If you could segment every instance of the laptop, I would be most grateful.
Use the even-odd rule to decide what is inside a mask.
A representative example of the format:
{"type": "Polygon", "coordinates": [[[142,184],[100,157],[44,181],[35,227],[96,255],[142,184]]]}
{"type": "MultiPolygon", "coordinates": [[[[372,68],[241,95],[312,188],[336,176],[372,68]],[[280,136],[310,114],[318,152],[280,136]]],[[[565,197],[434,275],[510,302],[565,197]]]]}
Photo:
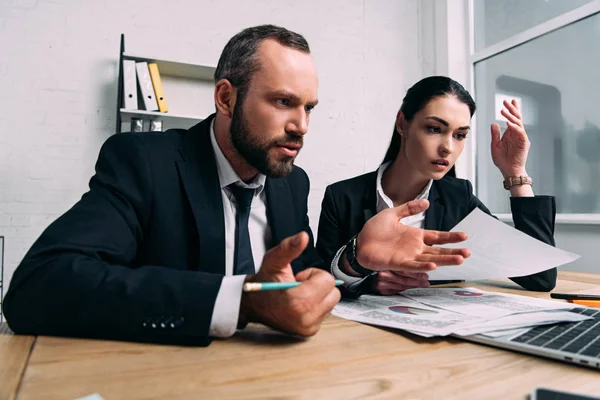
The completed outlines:
{"type": "Polygon", "coordinates": [[[592,317],[592,319],[578,322],[568,322],[534,327],[525,333],[492,338],[480,334],[468,336],[456,336],[463,339],[492,346],[559,360],[600,370],[600,309],[580,307],[576,307],[568,311],[592,317]]]}

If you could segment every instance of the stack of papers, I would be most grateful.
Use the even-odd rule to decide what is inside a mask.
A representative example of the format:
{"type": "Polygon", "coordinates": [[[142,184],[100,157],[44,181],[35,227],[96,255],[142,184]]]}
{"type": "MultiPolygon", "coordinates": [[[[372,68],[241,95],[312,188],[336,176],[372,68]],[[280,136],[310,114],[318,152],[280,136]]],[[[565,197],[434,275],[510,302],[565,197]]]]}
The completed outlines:
{"type": "Polygon", "coordinates": [[[331,313],[342,318],[373,325],[401,329],[424,337],[443,336],[453,334],[463,336],[482,334],[493,337],[510,334],[518,334],[535,326],[560,322],[578,322],[591,317],[567,311],[574,308],[574,304],[508,294],[487,292],[474,288],[429,288],[408,290],[399,295],[386,297],[365,295],[358,299],[342,299],[331,313]]]}
{"type": "MultiPolygon", "coordinates": [[[[474,288],[429,288],[407,290],[398,295],[386,297],[365,295],[355,300],[343,299],[334,309],[332,313],[340,317],[369,324],[405,330],[415,334],[427,337],[453,334],[465,336],[479,334],[493,337],[511,334],[518,334],[535,326],[560,322],[574,322],[589,319],[586,315],[569,312],[575,306],[568,303],[507,294],[485,292],[474,288]]],[[[464,242],[446,245],[442,247],[469,248],[471,255],[461,265],[440,267],[428,273],[430,280],[473,280],[516,277],[538,273],[575,260],[580,256],[559,249],[537,240],[497,220],[477,208],[451,230],[466,232],[469,238],[464,242]]]]}

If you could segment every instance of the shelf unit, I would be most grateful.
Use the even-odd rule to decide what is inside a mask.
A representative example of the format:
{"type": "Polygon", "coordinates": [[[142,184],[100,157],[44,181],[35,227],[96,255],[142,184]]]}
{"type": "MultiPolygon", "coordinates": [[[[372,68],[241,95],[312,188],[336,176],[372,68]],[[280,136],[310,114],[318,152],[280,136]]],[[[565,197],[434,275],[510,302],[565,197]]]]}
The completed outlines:
{"type": "Polygon", "coordinates": [[[144,119],[144,131],[149,130],[149,120],[163,120],[163,131],[174,128],[181,128],[186,129],[196,124],[214,112],[213,92],[214,88],[214,74],[216,66],[205,64],[198,64],[187,62],[168,60],[155,57],[125,52],[125,39],[122,33],[120,47],[118,85],[117,114],[115,132],[126,132],[130,130],[130,122],[132,117],[144,119]],[[123,60],[143,61],[157,63],[167,104],[170,112],[145,111],[138,84],[138,110],[125,109],[123,105],[123,60]]]}

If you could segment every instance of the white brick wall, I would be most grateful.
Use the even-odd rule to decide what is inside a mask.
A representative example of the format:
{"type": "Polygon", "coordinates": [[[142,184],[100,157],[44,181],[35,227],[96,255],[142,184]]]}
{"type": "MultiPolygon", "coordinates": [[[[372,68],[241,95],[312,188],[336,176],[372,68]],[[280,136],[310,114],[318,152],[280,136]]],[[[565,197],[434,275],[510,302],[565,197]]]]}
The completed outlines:
{"type": "Polygon", "coordinates": [[[235,1],[189,0],[115,0],[99,1],[77,0],[0,0],[0,11],[0,128],[0,234],[5,236],[5,278],[7,282],[25,252],[46,226],[71,206],[86,190],[100,146],[114,132],[117,83],[117,65],[120,33],[125,33],[127,51],[157,55],[169,59],[215,64],[224,45],[231,36],[247,26],[272,22],[304,34],[310,43],[320,74],[320,105],[313,115],[305,148],[297,161],[311,176],[310,216],[315,231],[323,192],[327,184],[376,168],[388,144],[395,115],[406,89],[421,76],[420,65],[431,65],[431,60],[422,60],[419,35],[429,28],[419,23],[419,0],[309,0],[298,2],[277,0],[235,1]]]}

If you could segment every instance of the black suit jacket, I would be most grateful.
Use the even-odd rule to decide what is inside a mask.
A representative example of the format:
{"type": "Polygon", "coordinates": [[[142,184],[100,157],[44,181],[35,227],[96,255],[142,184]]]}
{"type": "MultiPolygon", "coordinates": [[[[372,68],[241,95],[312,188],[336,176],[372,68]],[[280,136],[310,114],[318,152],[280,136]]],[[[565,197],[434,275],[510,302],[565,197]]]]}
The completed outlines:
{"type": "MultiPolygon", "coordinates": [[[[377,171],[329,185],[326,189],[319,222],[317,249],[325,262],[328,269],[336,252],[342,246],[353,236],[359,233],[366,221],[376,214],[376,185],[377,171]]],[[[446,177],[433,182],[429,195],[430,206],[425,215],[424,228],[443,231],[449,231],[476,207],[491,215],[490,211],[483,204],[472,192],[472,186],[470,181],[451,177],[446,177]]],[[[555,244],[553,236],[556,209],[554,196],[538,196],[532,197],[511,198],[511,207],[515,228],[537,239],[554,246],[555,244]]],[[[530,276],[510,278],[515,282],[528,290],[541,291],[551,291],[556,283],[557,270],[553,268],[530,276]]]]}
{"type": "MultiPolygon", "coordinates": [[[[16,333],[107,338],[111,339],[206,345],[211,342],[208,334],[214,305],[225,270],[225,247],[224,214],[217,168],[210,138],[212,116],[189,130],[172,130],[165,133],[122,133],[110,137],[101,149],[89,190],[71,209],[49,226],[28,252],[15,272],[4,302],[4,313],[10,326],[16,333]]],[[[308,178],[302,169],[296,167],[284,178],[266,180],[267,215],[275,245],[286,237],[304,230],[310,235],[310,243],[302,255],[291,264],[296,272],[321,261],[314,247],[307,214],[308,178]]]]}

